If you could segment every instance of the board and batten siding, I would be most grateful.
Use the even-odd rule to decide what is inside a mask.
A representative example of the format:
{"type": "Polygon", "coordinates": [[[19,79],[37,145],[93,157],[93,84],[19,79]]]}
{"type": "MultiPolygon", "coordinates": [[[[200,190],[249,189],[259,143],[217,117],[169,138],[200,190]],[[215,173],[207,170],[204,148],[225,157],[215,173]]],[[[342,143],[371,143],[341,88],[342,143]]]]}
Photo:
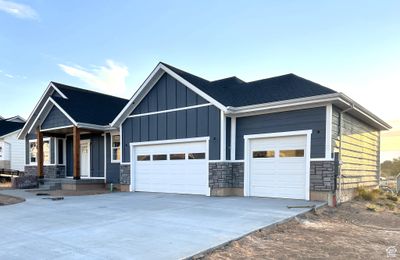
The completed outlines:
{"type": "MultiPolygon", "coordinates": [[[[342,183],[343,189],[347,189],[356,188],[362,186],[375,186],[379,184],[380,154],[380,131],[359,120],[347,113],[343,113],[343,120],[342,159],[342,176],[343,174],[342,183]]],[[[340,110],[334,106],[332,116],[332,143],[334,153],[339,153],[340,147],[340,110]]]]}
{"type": "Polygon", "coordinates": [[[210,147],[209,156],[210,160],[218,160],[220,156],[220,110],[212,105],[176,111],[165,112],[151,115],[137,116],[141,114],[178,108],[182,108],[199,105],[208,103],[208,102],[166,73],[165,73],[133,111],[132,114],[138,117],[128,117],[122,124],[122,162],[130,162],[130,143],[135,142],[155,141],[199,137],[210,137],[209,146],[210,147]]]}
{"type": "Polygon", "coordinates": [[[69,126],[73,124],[59,109],[55,106],[53,106],[50,111],[41,125],[41,129],[49,129],[57,127],[68,126],[69,126]]]}
{"type": "Polygon", "coordinates": [[[305,130],[312,129],[311,142],[311,158],[325,158],[326,122],[326,107],[318,107],[307,109],[299,110],[268,114],[264,114],[245,117],[238,117],[236,120],[236,159],[240,160],[244,159],[244,136],[252,134],[272,133],[305,130]]]}
{"type": "Polygon", "coordinates": [[[119,183],[120,181],[120,164],[119,162],[113,163],[111,163],[111,137],[110,133],[106,133],[106,181],[108,183],[119,183]]]}

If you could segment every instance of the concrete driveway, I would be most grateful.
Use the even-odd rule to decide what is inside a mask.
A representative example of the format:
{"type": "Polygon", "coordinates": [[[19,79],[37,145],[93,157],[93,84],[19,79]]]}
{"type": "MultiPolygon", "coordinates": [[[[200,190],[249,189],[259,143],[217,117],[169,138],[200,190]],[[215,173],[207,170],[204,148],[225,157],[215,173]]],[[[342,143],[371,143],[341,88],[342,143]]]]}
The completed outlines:
{"type": "Polygon", "coordinates": [[[88,196],[67,197],[62,201],[45,200],[22,191],[1,191],[1,193],[26,197],[27,201],[19,204],[0,207],[0,259],[177,259],[187,257],[236,238],[265,226],[273,224],[307,211],[307,209],[288,209],[287,205],[317,204],[298,200],[233,197],[212,197],[185,195],[150,193],[118,193],[88,196]]]}

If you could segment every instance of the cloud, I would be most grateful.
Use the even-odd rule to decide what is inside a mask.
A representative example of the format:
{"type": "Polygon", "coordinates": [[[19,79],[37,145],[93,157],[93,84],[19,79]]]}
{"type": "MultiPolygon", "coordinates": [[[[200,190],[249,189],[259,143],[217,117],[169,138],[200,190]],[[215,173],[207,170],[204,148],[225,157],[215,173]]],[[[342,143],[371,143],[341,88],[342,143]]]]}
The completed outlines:
{"type": "Polygon", "coordinates": [[[126,78],[129,74],[128,69],[126,66],[119,64],[111,60],[107,60],[105,66],[94,66],[90,69],[84,68],[78,65],[70,66],[63,64],[57,64],[63,71],[69,75],[77,78],[89,85],[92,88],[98,91],[112,95],[123,97],[126,95],[126,78]]]}
{"type": "Polygon", "coordinates": [[[37,13],[34,9],[27,5],[5,0],[0,0],[0,11],[2,11],[12,15],[18,18],[25,19],[38,19],[39,17],[37,13]]]}

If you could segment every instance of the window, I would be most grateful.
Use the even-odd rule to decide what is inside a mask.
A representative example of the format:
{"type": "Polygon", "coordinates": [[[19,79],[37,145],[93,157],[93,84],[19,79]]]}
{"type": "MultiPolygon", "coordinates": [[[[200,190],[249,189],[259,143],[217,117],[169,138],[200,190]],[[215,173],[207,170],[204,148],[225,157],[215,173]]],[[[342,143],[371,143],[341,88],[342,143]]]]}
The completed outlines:
{"type": "Polygon", "coordinates": [[[304,157],[304,150],[302,149],[298,149],[294,150],[280,150],[280,157],[304,157]]]}
{"type": "Polygon", "coordinates": [[[120,161],[120,135],[111,135],[111,157],[112,155],[111,161],[120,161]]]}
{"type": "Polygon", "coordinates": [[[274,158],[275,156],[275,151],[273,150],[268,150],[266,151],[253,151],[253,158],[274,158]]]}
{"type": "Polygon", "coordinates": [[[185,153],[180,153],[182,154],[170,154],[170,160],[185,160],[185,153]]]}
{"type": "Polygon", "coordinates": [[[137,161],[150,161],[150,155],[138,155],[137,157],[137,161]]]}
{"type": "Polygon", "coordinates": [[[165,154],[156,154],[158,155],[153,155],[153,161],[162,160],[167,160],[167,155],[165,154]]]}
{"type": "MultiPolygon", "coordinates": [[[[38,153],[37,141],[35,140],[29,142],[29,163],[32,164],[37,164],[37,151],[38,153]]],[[[43,141],[43,150],[44,160],[44,164],[50,164],[50,140],[48,139],[43,141]]]]}
{"type": "Polygon", "coordinates": [[[189,153],[188,155],[188,159],[205,159],[205,153],[189,153]]]}
{"type": "Polygon", "coordinates": [[[62,139],[57,139],[57,163],[60,164],[64,164],[64,140],[62,139]]]}

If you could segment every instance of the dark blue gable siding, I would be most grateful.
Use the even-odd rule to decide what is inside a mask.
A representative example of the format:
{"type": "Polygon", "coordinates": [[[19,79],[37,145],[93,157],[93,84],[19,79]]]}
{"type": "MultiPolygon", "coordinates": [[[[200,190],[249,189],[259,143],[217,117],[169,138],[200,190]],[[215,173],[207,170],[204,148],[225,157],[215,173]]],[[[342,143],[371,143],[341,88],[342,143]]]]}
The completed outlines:
{"type": "Polygon", "coordinates": [[[145,113],[165,110],[208,103],[204,99],[185,86],[169,75],[165,73],[143,99],[131,114],[140,114],[145,113]]]}
{"type": "Polygon", "coordinates": [[[118,163],[111,163],[111,136],[108,132],[106,135],[106,163],[107,167],[106,178],[107,183],[119,183],[120,179],[120,164],[118,163]]]}
{"type": "Polygon", "coordinates": [[[56,127],[66,126],[74,124],[55,106],[53,106],[49,113],[46,117],[41,126],[41,129],[48,129],[56,127]]]}
{"type": "Polygon", "coordinates": [[[210,160],[218,160],[220,155],[220,110],[213,106],[203,107],[152,115],[131,118],[127,118],[122,125],[123,162],[130,162],[130,149],[129,144],[132,142],[139,142],[187,138],[200,137],[210,137],[209,146],[210,147],[209,156],[210,160]]]}
{"type": "Polygon", "coordinates": [[[236,122],[237,126],[236,135],[236,159],[240,160],[244,158],[244,135],[255,134],[281,132],[313,129],[313,132],[311,138],[311,158],[321,158],[325,157],[326,121],[326,107],[318,107],[320,108],[315,108],[300,110],[277,113],[260,115],[245,117],[238,117],[236,122]]]}

